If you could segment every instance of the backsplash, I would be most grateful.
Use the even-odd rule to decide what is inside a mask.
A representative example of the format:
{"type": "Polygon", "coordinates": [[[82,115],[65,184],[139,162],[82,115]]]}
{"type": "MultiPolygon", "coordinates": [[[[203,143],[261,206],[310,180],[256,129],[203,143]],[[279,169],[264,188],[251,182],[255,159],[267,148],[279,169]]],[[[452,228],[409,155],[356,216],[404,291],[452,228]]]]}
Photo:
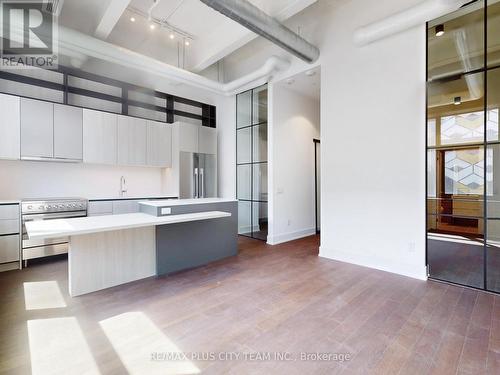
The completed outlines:
{"type": "Polygon", "coordinates": [[[158,197],[171,194],[176,191],[169,185],[168,169],[145,167],[129,167],[68,163],[13,161],[0,160],[0,200],[31,198],[41,197],[45,198],[56,197],[82,197],[91,199],[106,198],[120,198],[120,179],[123,175],[127,181],[127,192],[123,197],[158,197]]]}

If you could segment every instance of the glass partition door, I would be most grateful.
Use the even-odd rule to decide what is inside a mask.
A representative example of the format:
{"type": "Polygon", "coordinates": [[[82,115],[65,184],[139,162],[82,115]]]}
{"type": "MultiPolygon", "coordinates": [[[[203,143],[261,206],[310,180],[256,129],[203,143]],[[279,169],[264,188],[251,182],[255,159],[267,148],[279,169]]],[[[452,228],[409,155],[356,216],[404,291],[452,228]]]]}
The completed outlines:
{"type": "Polygon", "coordinates": [[[268,134],[267,119],[267,84],[237,95],[236,143],[237,147],[237,198],[239,202],[239,215],[238,226],[239,234],[262,240],[267,240],[268,228],[268,177],[267,138],[268,134]]]}
{"type": "Polygon", "coordinates": [[[500,24],[500,2],[477,1],[452,14],[428,23],[427,103],[427,261],[430,278],[442,280],[500,293],[500,145],[498,120],[500,104],[500,24]]]}

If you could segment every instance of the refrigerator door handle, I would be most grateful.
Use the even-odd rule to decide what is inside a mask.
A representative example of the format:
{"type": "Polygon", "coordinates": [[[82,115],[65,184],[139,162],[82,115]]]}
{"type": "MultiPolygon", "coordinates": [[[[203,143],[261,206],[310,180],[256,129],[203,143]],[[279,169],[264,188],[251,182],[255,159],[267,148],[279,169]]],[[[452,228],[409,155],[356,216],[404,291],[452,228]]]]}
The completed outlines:
{"type": "Polygon", "coordinates": [[[199,179],[198,174],[198,168],[194,168],[194,198],[198,198],[198,183],[199,179]]]}
{"type": "Polygon", "coordinates": [[[204,168],[201,168],[200,171],[200,193],[200,198],[205,198],[204,178],[204,168]]]}

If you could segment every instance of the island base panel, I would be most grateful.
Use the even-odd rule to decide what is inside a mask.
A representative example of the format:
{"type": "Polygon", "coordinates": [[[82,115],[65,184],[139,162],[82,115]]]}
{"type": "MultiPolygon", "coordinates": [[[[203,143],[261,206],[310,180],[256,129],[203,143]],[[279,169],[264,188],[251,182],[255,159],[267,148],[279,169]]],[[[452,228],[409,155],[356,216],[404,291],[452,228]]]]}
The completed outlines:
{"type": "Polygon", "coordinates": [[[225,206],[224,211],[232,213],[231,217],[211,220],[160,226],[156,227],[156,241],[157,275],[163,275],[207,264],[214,261],[228,257],[237,255],[237,221],[238,217],[237,212],[237,205],[232,203],[225,206]]]}
{"type": "Polygon", "coordinates": [[[69,270],[69,291],[71,296],[77,296],[156,275],[155,242],[155,227],[149,227],[137,228],[76,236],[72,236],[70,240],[70,248],[68,256],[69,270]]]}

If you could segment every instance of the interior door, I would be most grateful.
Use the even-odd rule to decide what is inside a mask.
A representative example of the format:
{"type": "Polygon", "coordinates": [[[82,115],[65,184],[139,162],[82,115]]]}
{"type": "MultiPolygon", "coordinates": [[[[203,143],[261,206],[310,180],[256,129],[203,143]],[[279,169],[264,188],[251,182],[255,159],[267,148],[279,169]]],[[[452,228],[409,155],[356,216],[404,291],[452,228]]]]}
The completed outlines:
{"type": "Polygon", "coordinates": [[[320,142],[315,142],[315,154],[316,152],[315,161],[315,191],[316,197],[315,201],[316,209],[316,232],[320,234],[321,224],[321,161],[320,142]]]}
{"type": "Polygon", "coordinates": [[[428,154],[427,252],[428,272],[432,278],[484,289],[484,221],[483,217],[484,195],[484,185],[483,172],[485,168],[484,147],[475,147],[467,148],[466,147],[435,150],[428,154]]]}

